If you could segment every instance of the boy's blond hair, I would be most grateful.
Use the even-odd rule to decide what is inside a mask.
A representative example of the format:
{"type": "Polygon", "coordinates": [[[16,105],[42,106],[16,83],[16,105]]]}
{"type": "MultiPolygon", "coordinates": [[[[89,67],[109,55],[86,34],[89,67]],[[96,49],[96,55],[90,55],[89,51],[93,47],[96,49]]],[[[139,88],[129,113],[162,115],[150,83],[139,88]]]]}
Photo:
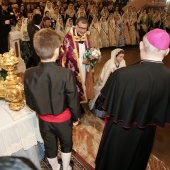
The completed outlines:
{"type": "Polygon", "coordinates": [[[60,47],[61,41],[61,37],[53,30],[49,28],[45,28],[43,29],[42,29],[36,32],[34,36],[33,42],[34,46],[34,48],[38,56],[42,59],[48,59],[53,57],[55,49],[60,47]]]}

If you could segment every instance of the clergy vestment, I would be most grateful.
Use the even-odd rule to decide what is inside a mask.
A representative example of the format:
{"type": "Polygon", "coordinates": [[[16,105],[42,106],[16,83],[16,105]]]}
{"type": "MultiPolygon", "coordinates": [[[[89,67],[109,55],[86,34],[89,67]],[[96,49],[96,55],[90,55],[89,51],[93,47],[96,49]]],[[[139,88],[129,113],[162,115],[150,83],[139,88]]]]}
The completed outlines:
{"type": "Polygon", "coordinates": [[[90,44],[89,39],[86,34],[83,36],[82,37],[78,36],[74,27],[72,27],[65,37],[62,45],[60,54],[59,61],[58,60],[59,65],[70,69],[73,71],[76,78],[76,82],[79,96],[81,104],[82,103],[86,103],[87,101],[86,89],[85,85],[86,75],[86,71],[85,64],[82,64],[83,59],[83,55],[86,49],[87,50],[90,46],[90,44]],[[82,43],[84,44],[81,44],[82,43]]]}
{"type": "Polygon", "coordinates": [[[103,134],[96,159],[96,170],[101,170],[105,169],[110,170],[145,170],[150,154],[152,147],[156,130],[156,126],[164,127],[164,124],[170,122],[170,69],[165,67],[162,62],[154,62],[145,60],[138,64],[116,70],[109,78],[101,93],[105,97],[105,101],[103,106],[109,119],[104,130],[103,134]]]}

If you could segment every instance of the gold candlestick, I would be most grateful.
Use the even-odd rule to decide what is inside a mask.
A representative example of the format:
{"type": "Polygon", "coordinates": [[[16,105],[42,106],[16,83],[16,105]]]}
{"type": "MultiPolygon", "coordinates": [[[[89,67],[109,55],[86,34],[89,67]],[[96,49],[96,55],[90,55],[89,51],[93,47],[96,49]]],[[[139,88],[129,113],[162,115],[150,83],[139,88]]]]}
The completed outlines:
{"type": "Polygon", "coordinates": [[[0,68],[1,68],[7,71],[7,76],[5,81],[0,80],[0,96],[9,102],[9,108],[12,110],[18,111],[22,109],[25,105],[24,100],[24,89],[21,78],[16,75],[15,72],[16,71],[18,62],[19,62],[17,56],[16,58],[15,53],[13,49],[10,49],[10,51],[5,53],[2,55],[0,55],[0,68]]]}

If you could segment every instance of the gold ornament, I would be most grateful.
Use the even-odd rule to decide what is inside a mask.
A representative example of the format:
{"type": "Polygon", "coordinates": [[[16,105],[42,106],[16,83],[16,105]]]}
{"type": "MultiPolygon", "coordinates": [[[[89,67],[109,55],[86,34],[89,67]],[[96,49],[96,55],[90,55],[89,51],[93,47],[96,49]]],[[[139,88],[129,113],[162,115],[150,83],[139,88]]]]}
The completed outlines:
{"type": "Polygon", "coordinates": [[[9,52],[7,52],[2,55],[0,55],[0,68],[1,68],[7,71],[7,76],[5,81],[0,80],[0,96],[9,102],[9,108],[12,110],[18,111],[22,109],[25,105],[24,98],[24,86],[23,86],[21,78],[16,75],[15,72],[17,68],[17,65],[19,61],[15,54],[14,50],[11,48],[9,52]]]}

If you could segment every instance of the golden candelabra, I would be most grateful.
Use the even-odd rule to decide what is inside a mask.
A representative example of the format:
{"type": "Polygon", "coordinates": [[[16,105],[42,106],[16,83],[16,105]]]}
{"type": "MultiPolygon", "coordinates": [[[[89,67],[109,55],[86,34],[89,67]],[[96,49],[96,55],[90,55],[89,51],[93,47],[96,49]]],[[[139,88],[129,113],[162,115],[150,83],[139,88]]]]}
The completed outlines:
{"type": "Polygon", "coordinates": [[[17,68],[17,65],[19,61],[17,57],[16,58],[15,53],[13,49],[10,49],[10,51],[3,54],[4,55],[0,54],[0,68],[1,68],[7,71],[7,75],[6,80],[0,80],[0,96],[9,102],[9,108],[12,110],[18,111],[22,109],[25,105],[24,98],[24,89],[21,78],[16,75],[15,72],[17,68]]]}

